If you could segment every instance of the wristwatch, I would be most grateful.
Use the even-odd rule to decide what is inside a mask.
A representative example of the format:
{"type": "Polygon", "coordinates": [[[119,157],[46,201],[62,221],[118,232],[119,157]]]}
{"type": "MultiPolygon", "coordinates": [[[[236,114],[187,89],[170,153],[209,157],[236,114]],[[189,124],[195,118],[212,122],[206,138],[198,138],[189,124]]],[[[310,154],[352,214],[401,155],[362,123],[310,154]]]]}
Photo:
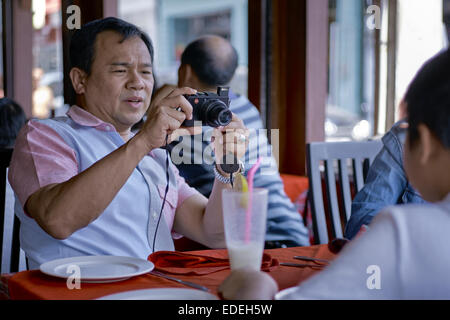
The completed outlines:
{"type": "Polygon", "coordinates": [[[239,160],[238,162],[239,166],[238,170],[232,173],[230,173],[230,178],[223,176],[217,169],[217,165],[215,164],[213,168],[214,174],[216,179],[217,178],[221,183],[226,184],[232,184],[232,175],[238,173],[243,173],[244,171],[244,164],[243,162],[239,160]]]}

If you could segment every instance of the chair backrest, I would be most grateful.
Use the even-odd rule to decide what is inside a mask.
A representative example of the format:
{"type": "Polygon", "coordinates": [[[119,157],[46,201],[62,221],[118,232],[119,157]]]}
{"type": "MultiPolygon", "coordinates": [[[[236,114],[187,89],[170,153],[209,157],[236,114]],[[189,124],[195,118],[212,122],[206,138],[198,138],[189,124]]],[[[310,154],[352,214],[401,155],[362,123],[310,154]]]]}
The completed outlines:
{"type": "Polygon", "coordinates": [[[315,243],[320,244],[329,243],[329,237],[334,238],[342,238],[345,225],[350,217],[353,194],[361,190],[363,186],[370,165],[375,157],[382,148],[382,143],[379,139],[375,141],[355,142],[319,142],[307,144],[307,167],[309,182],[309,197],[313,222],[314,237],[315,243]]]}
{"type": "Polygon", "coordinates": [[[5,272],[15,272],[19,271],[20,251],[20,242],[19,237],[20,221],[14,214],[14,198],[12,192],[8,192],[7,187],[7,169],[9,166],[13,150],[9,148],[1,148],[0,151],[0,257],[2,262],[1,266],[9,264],[9,269],[5,272]],[[8,195],[10,197],[9,205],[6,206],[7,201],[6,201],[8,195]]]}

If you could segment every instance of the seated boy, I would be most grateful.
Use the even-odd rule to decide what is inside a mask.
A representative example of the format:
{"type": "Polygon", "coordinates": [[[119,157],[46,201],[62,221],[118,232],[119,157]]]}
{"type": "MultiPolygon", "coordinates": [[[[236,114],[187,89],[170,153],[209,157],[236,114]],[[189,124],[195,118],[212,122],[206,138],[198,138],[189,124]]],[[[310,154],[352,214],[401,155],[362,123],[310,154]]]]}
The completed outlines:
{"type": "MultiPolygon", "coordinates": [[[[450,299],[450,279],[447,274],[450,267],[450,256],[445,254],[450,238],[450,169],[450,72],[450,51],[445,51],[432,59],[423,66],[410,85],[405,97],[408,110],[408,130],[404,150],[404,167],[410,182],[430,204],[412,204],[387,208],[376,216],[369,230],[346,246],[335,261],[322,272],[299,285],[290,289],[282,297],[288,299],[450,299]],[[372,270],[376,270],[380,281],[371,282],[372,270]]],[[[225,299],[272,299],[277,291],[277,285],[267,273],[245,270],[236,270],[222,284],[219,291],[225,299]]]]}

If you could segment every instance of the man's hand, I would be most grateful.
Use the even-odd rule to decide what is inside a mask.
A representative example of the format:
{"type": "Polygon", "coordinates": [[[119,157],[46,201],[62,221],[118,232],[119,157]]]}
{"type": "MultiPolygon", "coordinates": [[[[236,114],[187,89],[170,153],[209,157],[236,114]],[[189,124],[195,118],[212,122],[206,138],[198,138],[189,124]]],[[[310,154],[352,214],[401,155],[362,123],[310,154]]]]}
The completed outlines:
{"type": "Polygon", "coordinates": [[[148,109],[151,110],[152,106],[157,105],[161,100],[165,98],[169,95],[176,89],[178,88],[177,86],[169,84],[164,84],[164,85],[155,91],[152,97],[151,103],[151,107],[148,109]]]}
{"type": "Polygon", "coordinates": [[[249,141],[249,130],[245,126],[242,120],[238,118],[234,113],[231,122],[227,126],[214,129],[212,137],[212,141],[214,144],[214,148],[216,163],[220,164],[224,163],[224,155],[227,155],[227,162],[232,160],[233,156],[238,160],[242,158],[245,154],[249,141]]]}
{"type": "Polygon", "coordinates": [[[245,269],[241,269],[230,272],[231,273],[218,288],[218,291],[222,298],[228,300],[272,300],[278,291],[278,286],[274,279],[264,272],[245,269]]]}
{"type": "Polygon", "coordinates": [[[158,92],[147,113],[147,120],[139,133],[146,136],[147,145],[149,150],[161,147],[166,144],[166,136],[169,135],[168,144],[173,140],[172,134],[179,128],[185,119],[191,119],[193,110],[191,105],[183,95],[190,94],[195,94],[197,91],[191,88],[177,88],[168,86],[158,92]]]}

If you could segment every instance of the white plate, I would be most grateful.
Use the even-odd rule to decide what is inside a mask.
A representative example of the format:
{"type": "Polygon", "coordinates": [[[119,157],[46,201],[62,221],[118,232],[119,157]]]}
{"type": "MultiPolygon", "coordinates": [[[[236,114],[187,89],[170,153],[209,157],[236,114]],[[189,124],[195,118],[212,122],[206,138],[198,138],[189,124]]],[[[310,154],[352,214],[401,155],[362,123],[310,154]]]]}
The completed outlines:
{"type": "Polygon", "coordinates": [[[275,296],[275,300],[285,300],[288,295],[289,295],[296,290],[297,290],[297,288],[296,286],[294,287],[287,288],[278,292],[275,296]]]}
{"type": "Polygon", "coordinates": [[[96,300],[218,300],[218,297],[210,293],[204,291],[192,289],[176,288],[157,288],[151,289],[136,290],[123,292],[102,297],[96,300]]]}
{"type": "Polygon", "coordinates": [[[40,271],[48,275],[61,278],[75,277],[78,272],[80,277],[81,282],[92,282],[97,283],[121,281],[136,276],[144,274],[153,270],[154,266],[152,262],[142,259],[130,257],[110,256],[81,256],[54,260],[40,265],[40,271]]]}

